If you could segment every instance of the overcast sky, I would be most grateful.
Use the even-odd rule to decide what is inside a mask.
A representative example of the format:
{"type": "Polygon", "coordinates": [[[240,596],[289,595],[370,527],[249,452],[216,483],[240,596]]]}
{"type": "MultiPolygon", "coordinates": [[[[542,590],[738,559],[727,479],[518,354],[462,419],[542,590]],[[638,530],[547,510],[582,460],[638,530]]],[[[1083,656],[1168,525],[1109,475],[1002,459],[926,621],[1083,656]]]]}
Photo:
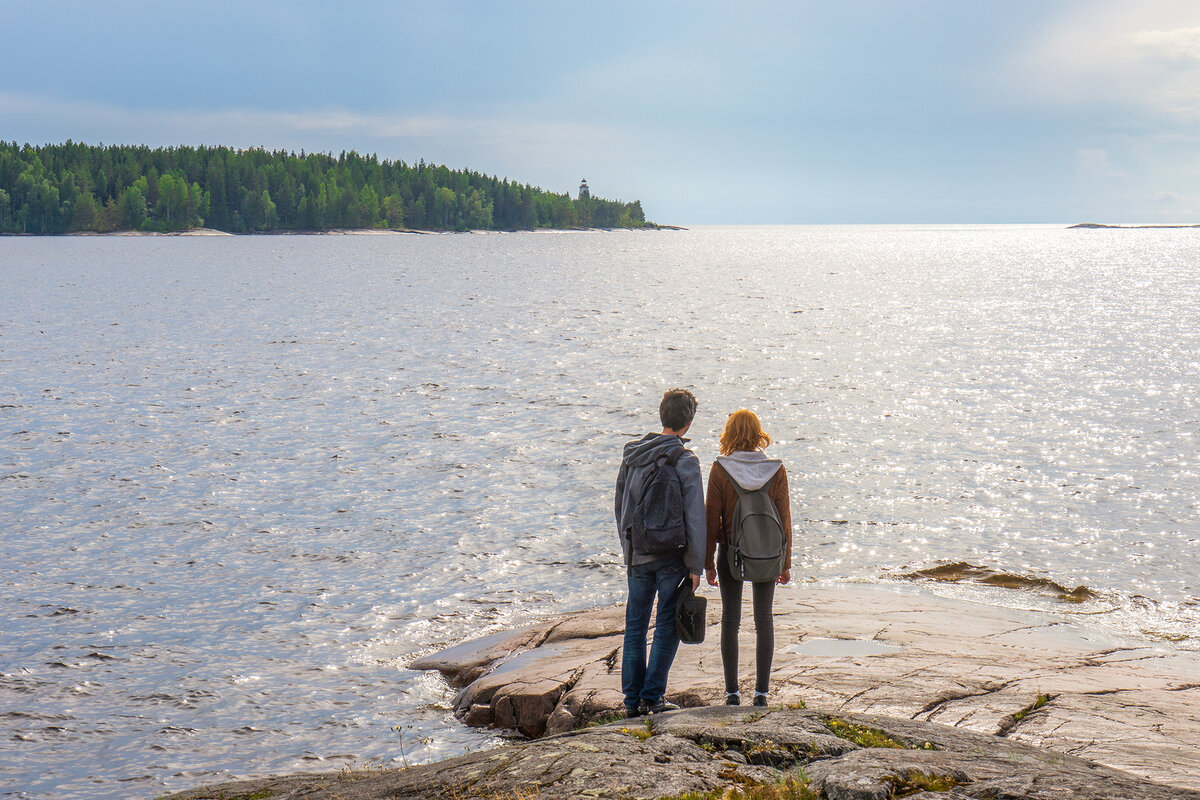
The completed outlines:
{"type": "Polygon", "coordinates": [[[1200,222],[1200,3],[1195,0],[917,0],[608,2],[444,0],[328,3],[303,0],[185,3],[135,0],[0,0],[6,30],[0,48],[0,138],[21,143],[196,144],[375,153],[381,158],[445,163],[573,194],[582,177],[599,197],[641,201],[650,219],[664,223],[1200,222]]]}

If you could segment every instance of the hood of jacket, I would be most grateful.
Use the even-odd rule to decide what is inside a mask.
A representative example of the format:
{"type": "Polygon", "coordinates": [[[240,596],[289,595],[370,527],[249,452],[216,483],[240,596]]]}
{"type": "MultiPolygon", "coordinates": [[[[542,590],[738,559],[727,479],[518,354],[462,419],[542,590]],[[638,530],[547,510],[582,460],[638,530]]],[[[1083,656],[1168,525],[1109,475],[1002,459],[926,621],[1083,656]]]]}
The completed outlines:
{"type": "Polygon", "coordinates": [[[656,458],[667,454],[676,447],[684,446],[689,440],[671,434],[649,433],[640,439],[628,442],[624,447],[623,454],[624,461],[629,468],[639,468],[648,466],[654,462],[656,458]]]}
{"type": "Polygon", "coordinates": [[[781,460],[769,458],[761,451],[739,451],[726,456],[719,456],[717,460],[739,486],[748,491],[754,491],[765,485],[783,465],[781,460]]]}

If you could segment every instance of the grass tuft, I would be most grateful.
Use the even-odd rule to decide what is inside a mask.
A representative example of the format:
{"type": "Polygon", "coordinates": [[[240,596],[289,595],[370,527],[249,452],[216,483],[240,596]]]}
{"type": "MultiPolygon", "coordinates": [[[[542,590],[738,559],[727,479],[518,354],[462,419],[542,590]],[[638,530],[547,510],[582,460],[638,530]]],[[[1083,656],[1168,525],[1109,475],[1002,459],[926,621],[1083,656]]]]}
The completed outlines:
{"type": "Polygon", "coordinates": [[[835,735],[866,748],[884,748],[907,749],[903,743],[880,730],[861,725],[854,724],[835,717],[830,717],[825,720],[825,726],[835,735]]]}
{"type": "Polygon", "coordinates": [[[956,787],[967,783],[952,776],[927,773],[916,770],[909,770],[902,776],[890,776],[886,779],[893,787],[891,796],[895,798],[901,798],[921,792],[932,792],[937,793],[946,792],[956,787]]]}
{"type": "Polygon", "coordinates": [[[1029,715],[1045,706],[1054,699],[1057,695],[1044,693],[1038,695],[1034,702],[1028,706],[1016,712],[1013,716],[1014,722],[1019,722],[1029,715]]]}
{"type": "Polygon", "coordinates": [[[626,718],[625,712],[621,711],[611,711],[599,715],[590,720],[584,727],[596,727],[611,723],[626,718]]]}
{"type": "MultiPolygon", "coordinates": [[[[499,790],[490,792],[480,795],[470,795],[475,800],[539,800],[543,797],[540,792],[530,789],[521,788],[514,790],[499,790]]],[[[462,800],[461,796],[456,793],[451,795],[450,800],[462,800]]]]}
{"type": "Polygon", "coordinates": [[[652,722],[648,717],[640,727],[624,727],[620,729],[621,732],[639,740],[644,741],[652,737],[654,734],[652,727],[652,722]]]}
{"type": "Polygon", "coordinates": [[[835,735],[866,748],[878,748],[911,749],[932,751],[940,749],[932,743],[927,741],[918,745],[908,745],[880,730],[866,726],[856,724],[834,717],[826,717],[825,726],[835,735]]]}
{"type": "Polygon", "coordinates": [[[700,792],[688,792],[663,798],[662,800],[820,800],[819,796],[810,789],[807,776],[802,775],[787,777],[774,784],[751,782],[700,792]]]}

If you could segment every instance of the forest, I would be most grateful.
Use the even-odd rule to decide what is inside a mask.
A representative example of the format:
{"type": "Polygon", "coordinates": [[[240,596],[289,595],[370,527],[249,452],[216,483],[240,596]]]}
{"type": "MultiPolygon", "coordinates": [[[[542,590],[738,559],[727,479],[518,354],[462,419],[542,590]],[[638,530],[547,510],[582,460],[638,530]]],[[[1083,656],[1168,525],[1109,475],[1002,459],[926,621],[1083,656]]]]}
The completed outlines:
{"type": "Polygon", "coordinates": [[[649,227],[639,201],[628,203],[592,197],[585,191],[577,198],[469,170],[455,170],[421,161],[414,165],[351,152],[333,154],[208,147],[95,146],[68,141],[58,145],[30,146],[0,141],[0,233],[21,234],[133,231],[171,232],[203,227],[235,233],[377,228],[447,231],[593,227],[649,227]]]}

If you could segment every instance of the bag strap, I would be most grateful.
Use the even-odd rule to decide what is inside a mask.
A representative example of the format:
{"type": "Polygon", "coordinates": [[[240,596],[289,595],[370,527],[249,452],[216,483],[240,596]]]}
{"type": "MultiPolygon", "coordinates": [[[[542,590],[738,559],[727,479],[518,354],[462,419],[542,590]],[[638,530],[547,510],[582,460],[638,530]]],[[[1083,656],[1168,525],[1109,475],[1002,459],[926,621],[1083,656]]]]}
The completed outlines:
{"type": "Polygon", "coordinates": [[[686,448],[679,446],[670,451],[662,454],[655,458],[652,467],[647,473],[642,482],[643,492],[642,494],[664,462],[674,468],[680,457],[686,452],[686,448]]]}

